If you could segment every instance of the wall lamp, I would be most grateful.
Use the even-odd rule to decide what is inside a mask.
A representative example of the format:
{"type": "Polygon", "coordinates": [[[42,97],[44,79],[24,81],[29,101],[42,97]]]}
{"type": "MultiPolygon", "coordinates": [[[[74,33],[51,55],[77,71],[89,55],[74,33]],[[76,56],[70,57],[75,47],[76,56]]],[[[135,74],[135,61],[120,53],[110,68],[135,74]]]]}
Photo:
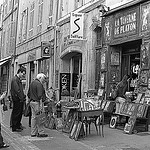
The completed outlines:
{"type": "Polygon", "coordinates": [[[110,7],[105,6],[107,5],[101,4],[99,7],[99,13],[100,11],[103,15],[110,10],[110,7]]]}

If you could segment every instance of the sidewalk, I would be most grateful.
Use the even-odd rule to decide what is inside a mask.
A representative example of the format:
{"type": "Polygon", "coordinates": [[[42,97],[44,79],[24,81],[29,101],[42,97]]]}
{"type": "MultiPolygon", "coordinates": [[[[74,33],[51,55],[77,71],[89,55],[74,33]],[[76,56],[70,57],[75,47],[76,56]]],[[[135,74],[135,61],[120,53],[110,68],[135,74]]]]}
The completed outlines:
{"type": "Polygon", "coordinates": [[[69,138],[69,135],[62,132],[61,131],[46,129],[45,130],[49,137],[45,138],[30,137],[30,129],[28,126],[28,117],[23,117],[22,123],[26,128],[20,133],[11,132],[11,131],[9,127],[9,119],[11,111],[12,110],[10,110],[6,112],[6,118],[4,122],[4,126],[2,128],[5,141],[11,145],[10,150],[14,150],[12,149],[19,150],[150,150],[150,143],[149,141],[150,137],[150,133],[142,133],[138,135],[132,134],[133,135],[124,134],[122,130],[108,128],[110,127],[107,125],[104,126],[104,137],[102,137],[96,134],[95,128],[93,125],[91,129],[91,134],[89,135],[83,139],[79,139],[79,141],[75,141],[69,138]]]}

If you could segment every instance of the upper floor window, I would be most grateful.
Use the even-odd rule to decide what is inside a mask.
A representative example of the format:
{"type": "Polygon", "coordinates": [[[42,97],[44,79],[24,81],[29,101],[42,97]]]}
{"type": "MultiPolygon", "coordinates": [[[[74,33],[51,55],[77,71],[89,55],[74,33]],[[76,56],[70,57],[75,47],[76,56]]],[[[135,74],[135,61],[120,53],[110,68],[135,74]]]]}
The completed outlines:
{"type": "Polygon", "coordinates": [[[39,0],[39,4],[38,15],[38,24],[37,31],[38,33],[41,32],[42,26],[42,22],[43,8],[43,0],[39,0]]]}
{"type": "Polygon", "coordinates": [[[53,4],[54,0],[50,0],[49,13],[49,25],[52,25],[52,21],[53,11],[53,4]]]}
{"type": "Polygon", "coordinates": [[[83,6],[83,0],[75,0],[75,9],[79,8],[79,7],[83,6]]]}
{"type": "Polygon", "coordinates": [[[9,0],[9,10],[7,11],[10,11],[12,9],[13,1],[14,0],[9,0]]]}
{"type": "Polygon", "coordinates": [[[18,3],[18,0],[14,0],[14,5],[15,7],[18,3]]]}
{"type": "Polygon", "coordinates": [[[8,4],[8,0],[5,0],[4,5],[4,16],[7,15],[7,10],[8,4]]]}
{"type": "Polygon", "coordinates": [[[27,36],[27,27],[28,13],[28,9],[26,9],[22,12],[21,16],[22,15],[20,22],[20,27],[19,36],[19,40],[20,42],[26,40],[27,36]]]}
{"type": "Polygon", "coordinates": [[[30,38],[33,34],[33,30],[34,16],[34,10],[35,6],[34,2],[33,2],[30,8],[30,16],[29,29],[29,36],[30,38]]]}

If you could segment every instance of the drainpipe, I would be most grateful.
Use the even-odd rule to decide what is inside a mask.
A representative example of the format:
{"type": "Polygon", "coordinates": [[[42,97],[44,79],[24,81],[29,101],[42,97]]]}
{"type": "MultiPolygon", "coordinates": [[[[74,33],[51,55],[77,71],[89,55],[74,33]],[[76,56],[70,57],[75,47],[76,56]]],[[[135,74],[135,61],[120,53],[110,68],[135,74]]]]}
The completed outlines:
{"type": "MultiPolygon", "coordinates": [[[[58,27],[57,27],[58,13],[59,4],[58,6],[59,3],[59,0],[57,0],[56,5],[57,3],[56,14],[56,18],[54,28],[54,89],[56,89],[56,58],[57,44],[57,33],[58,27]]],[[[59,94],[59,91],[55,90],[57,91],[57,95],[59,94]]],[[[58,97],[59,96],[57,96],[57,97],[58,97]]]]}
{"type": "MultiPolygon", "coordinates": [[[[15,37],[12,36],[11,38],[15,38],[14,42],[15,41],[13,44],[14,44],[14,51],[12,55],[12,60],[10,66],[9,73],[8,88],[8,96],[10,93],[9,94],[10,89],[9,91],[10,87],[10,83],[12,82],[10,82],[12,77],[14,76],[14,72],[16,69],[16,63],[15,65],[16,61],[15,63],[16,55],[16,46],[17,32],[18,17],[19,7],[19,0],[18,0],[17,9],[16,23],[15,27],[16,27],[15,31],[16,29],[15,33],[15,37]]],[[[14,0],[11,2],[13,3],[11,13],[12,17],[11,15],[11,25],[13,25],[13,21],[14,17],[13,18],[14,12],[14,0]]],[[[14,26],[11,26],[11,33],[12,31],[13,28],[12,27],[14,26]]]]}
{"type": "MultiPolygon", "coordinates": [[[[17,55],[16,54],[16,47],[17,39],[17,35],[18,31],[17,33],[18,29],[17,31],[18,24],[18,20],[19,10],[19,4],[20,0],[18,0],[17,9],[16,23],[16,27],[15,31],[16,29],[15,36],[15,44],[14,42],[15,46],[14,52],[13,55],[14,62],[13,60],[14,65],[13,69],[15,70],[13,71],[17,70],[17,68],[15,67],[17,67],[15,63],[16,63],[15,60],[17,55]]],[[[15,0],[13,0],[13,1],[14,1],[15,0]]],[[[14,72],[14,73],[15,73],[16,72],[14,72]]]]}

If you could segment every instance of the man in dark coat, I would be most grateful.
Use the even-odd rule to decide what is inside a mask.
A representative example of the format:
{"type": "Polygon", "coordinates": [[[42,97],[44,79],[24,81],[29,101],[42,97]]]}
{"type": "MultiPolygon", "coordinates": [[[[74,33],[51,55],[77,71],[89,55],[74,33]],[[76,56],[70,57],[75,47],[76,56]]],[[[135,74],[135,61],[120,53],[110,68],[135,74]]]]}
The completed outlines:
{"type": "Polygon", "coordinates": [[[44,128],[43,124],[38,124],[36,120],[36,116],[37,112],[39,112],[41,108],[42,102],[45,102],[46,101],[46,97],[45,90],[43,85],[46,80],[46,76],[42,73],[39,73],[36,78],[36,79],[32,81],[29,87],[28,93],[28,97],[30,101],[31,111],[32,111],[31,128],[31,137],[36,137],[34,136],[41,137],[46,137],[49,135],[45,134],[44,133],[44,128]]]}
{"type": "Polygon", "coordinates": [[[21,81],[24,77],[26,73],[26,69],[22,67],[19,69],[18,69],[17,73],[12,79],[11,83],[11,87],[10,91],[13,103],[13,107],[11,117],[11,124],[12,130],[13,132],[17,131],[15,132],[20,132],[22,129],[21,121],[23,112],[23,107],[26,97],[24,93],[23,88],[22,81],[21,81]]]}

